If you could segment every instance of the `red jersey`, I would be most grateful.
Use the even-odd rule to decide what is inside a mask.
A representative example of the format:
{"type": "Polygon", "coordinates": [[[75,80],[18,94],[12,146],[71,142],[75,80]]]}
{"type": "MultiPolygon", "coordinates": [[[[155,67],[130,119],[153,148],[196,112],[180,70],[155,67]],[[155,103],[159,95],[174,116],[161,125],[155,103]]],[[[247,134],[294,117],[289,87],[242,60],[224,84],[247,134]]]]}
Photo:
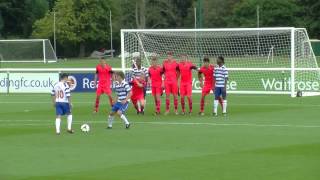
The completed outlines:
{"type": "Polygon", "coordinates": [[[171,60],[171,62],[168,61],[170,60],[165,60],[163,63],[163,69],[165,77],[165,82],[176,83],[177,81],[177,76],[178,76],[177,72],[178,68],[178,64],[175,60],[171,60]]]}
{"type": "Polygon", "coordinates": [[[132,81],[132,96],[136,96],[143,95],[144,93],[144,88],[146,85],[146,81],[144,79],[140,78],[134,78],[132,81]],[[144,86],[142,87],[141,88],[138,84],[138,82],[144,86]]]}
{"type": "Polygon", "coordinates": [[[192,82],[192,69],[196,69],[196,66],[191,63],[193,62],[188,62],[189,61],[185,62],[180,62],[179,65],[180,76],[181,76],[180,84],[191,84],[192,82]]]}
{"type": "Polygon", "coordinates": [[[104,67],[100,64],[96,66],[96,74],[98,74],[99,83],[98,83],[100,87],[105,86],[103,87],[107,86],[110,86],[111,82],[111,79],[112,67],[106,64],[104,67]]]}
{"type": "Polygon", "coordinates": [[[215,84],[213,84],[214,78],[213,79],[214,70],[214,66],[212,65],[207,66],[209,67],[203,66],[201,67],[199,71],[199,73],[202,73],[203,74],[205,79],[204,84],[204,86],[211,87],[215,84]]]}
{"type": "Polygon", "coordinates": [[[148,70],[151,81],[151,86],[154,87],[161,87],[162,85],[162,80],[163,68],[161,66],[157,65],[157,66],[154,67],[154,66],[149,67],[149,70],[148,70]]]}

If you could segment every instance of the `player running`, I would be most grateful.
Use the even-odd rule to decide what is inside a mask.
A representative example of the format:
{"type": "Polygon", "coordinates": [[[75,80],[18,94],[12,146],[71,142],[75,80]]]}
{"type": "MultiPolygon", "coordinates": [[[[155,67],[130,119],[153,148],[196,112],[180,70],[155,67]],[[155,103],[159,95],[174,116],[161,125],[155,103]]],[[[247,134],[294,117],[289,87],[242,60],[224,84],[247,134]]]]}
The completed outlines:
{"type": "Polygon", "coordinates": [[[219,98],[222,97],[223,101],[222,110],[223,115],[225,116],[227,111],[226,89],[228,77],[228,72],[224,64],[224,58],[221,56],[220,55],[217,59],[217,65],[218,65],[215,69],[214,73],[215,83],[215,91],[214,110],[214,116],[218,116],[217,111],[219,98]]]}
{"type": "Polygon", "coordinates": [[[187,97],[189,105],[189,115],[191,115],[192,111],[192,70],[197,70],[197,68],[192,62],[187,59],[187,55],[182,55],[182,58],[180,63],[179,63],[180,79],[180,96],[182,111],[182,115],[185,115],[185,97],[187,97]]]}
{"type": "Polygon", "coordinates": [[[173,58],[173,54],[172,52],[168,52],[168,57],[163,63],[163,69],[164,75],[165,77],[164,82],[166,97],[166,110],[165,115],[167,115],[169,114],[170,104],[170,94],[172,94],[174,98],[174,110],[176,115],[178,115],[178,110],[177,112],[178,106],[178,97],[177,99],[178,93],[178,84],[179,70],[178,63],[173,58]]]}
{"type": "Polygon", "coordinates": [[[113,72],[112,69],[112,67],[107,64],[105,59],[101,57],[100,62],[96,67],[96,72],[94,80],[94,86],[97,87],[96,93],[96,97],[94,111],[92,112],[97,113],[99,109],[100,97],[104,92],[108,97],[111,108],[113,104],[112,98],[111,81],[111,76],[113,72]],[[97,78],[99,79],[98,84],[97,86],[97,78]]]}
{"type": "Polygon", "coordinates": [[[131,98],[132,92],[131,94],[131,89],[128,83],[124,80],[125,76],[123,72],[116,72],[114,78],[116,82],[115,89],[117,95],[116,99],[108,118],[108,129],[112,129],[112,126],[114,118],[115,115],[118,114],[125,124],[125,128],[129,130],[130,124],[125,115],[125,113],[128,108],[129,104],[129,99],[131,98]]]}
{"type": "Polygon", "coordinates": [[[60,135],[61,116],[67,115],[67,132],[71,134],[75,132],[72,129],[72,117],[71,108],[72,106],[71,101],[71,97],[69,85],[67,83],[68,79],[68,75],[63,73],[60,77],[60,82],[56,83],[51,93],[52,97],[52,101],[54,106],[56,110],[56,121],[55,119],[56,133],[58,135],[60,135]]]}
{"type": "Polygon", "coordinates": [[[159,64],[158,66],[157,57],[153,56],[151,62],[151,66],[150,66],[148,71],[149,73],[149,78],[151,81],[151,86],[152,96],[154,97],[155,107],[155,115],[159,115],[160,113],[161,102],[161,98],[160,97],[162,93],[163,83],[162,77],[163,73],[163,69],[159,64]]]}
{"type": "Polygon", "coordinates": [[[132,94],[131,99],[134,106],[137,111],[137,114],[142,114],[143,116],[144,112],[145,101],[144,94],[144,90],[146,86],[146,83],[145,78],[146,80],[144,73],[143,73],[138,76],[135,76],[132,81],[132,94]]]}
{"type": "MultiPolygon", "coordinates": [[[[198,77],[200,82],[200,85],[202,89],[202,94],[200,104],[200,110],[199,115],[204,115],[205,97],[212,91],[214,91],[215,87],[215,80],[213,76],[215,68],[214,67],[211,63],[210,65],[210,60],[208,57],[204,57],[203,61],[203,65],[200,69],[198,73],[198,77]],[[204,81],[203,79],[204,76],[204,81]]],[[[219,97],[219,102],[222,106],[222,99],[223,98],[219,97]]]]}

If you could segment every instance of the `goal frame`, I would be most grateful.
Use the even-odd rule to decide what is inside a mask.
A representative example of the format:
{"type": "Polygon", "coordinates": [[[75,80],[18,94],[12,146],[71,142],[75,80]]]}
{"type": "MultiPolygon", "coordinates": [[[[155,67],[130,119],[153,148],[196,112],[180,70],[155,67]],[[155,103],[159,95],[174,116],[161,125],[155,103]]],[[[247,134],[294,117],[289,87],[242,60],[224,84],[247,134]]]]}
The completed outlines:
{"type": "MultiPolygon", "coordinates": [[[[290,42],[290,68],[228,68],[228,70],[233,71],[248,71],[252,70],[267,71],[290,71],[290,75],[291,89],[288,91],[283,91],[279,92],[273,91],[240,91],[242,90],[230,92],[228,93],[249,94],[286,94],[296,98],[297,94],[295,84],[295,72],[300,71],[320,71],[320,69],[316,61],[317,68],[301,68],[295,67],[295,34],[296,30],[302,30],[306,32],[306,36],[309,40],[308,34],[305,28],[285,27],[267,27],[265,28],[219,28],[211,29],[213,28],[201,29],[121,29],[121,59],[122,69],[124,72],[126,68],[125,45],[125,33],[142,32],[206,32],[229,31],[257,31],[280,30],[278,31],[285,30],[290,31],[290,37],[291,35],[290,42]]],[[[305,92],[305,95],[320,95],[320,92],[305,92]]],[[[310,40],[308,42],[311,48],[313,58],[316,58],[312,48],[310,40]]],[[[201,92],[196,90],[192,92],[201,92]]],[[[144,57],[147,58],[149,57],[144,57]]]]}
{"type": "Polygon", "coordinates": [[[42,52],[43,58],[42,56],[42,61],[29,61],[25,60],[19,61],[8,61],[0,59],[0,62],[3,63],[20,63],[18,62],[25,63],[40,63],[38,62],[48,63],[57,62],[57,56],[55,50],[53,48],[49,39],[9,39],[5,40],[0,40],[0,42],[42,42],[42,52]],[[55,58],[55,60],[47,60],[46,55],[46,42],[47,40],[50,44],[50,47],[48,48],[51,48],[54,54],[55,58]]]}

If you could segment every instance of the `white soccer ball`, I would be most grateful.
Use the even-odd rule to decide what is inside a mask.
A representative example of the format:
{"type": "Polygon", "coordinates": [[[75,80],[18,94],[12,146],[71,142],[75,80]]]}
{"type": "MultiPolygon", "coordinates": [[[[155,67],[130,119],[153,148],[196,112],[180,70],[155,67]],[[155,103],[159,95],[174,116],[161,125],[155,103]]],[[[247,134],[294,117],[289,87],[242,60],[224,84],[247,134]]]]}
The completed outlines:
{"type": "Polygon", "coordinates": [[[84,125],[80,125],[82,126],[80,127],[82,132],[85,132],[86,133],[90,131],[90,126],[87,124],[82,124],[84,125]]]}

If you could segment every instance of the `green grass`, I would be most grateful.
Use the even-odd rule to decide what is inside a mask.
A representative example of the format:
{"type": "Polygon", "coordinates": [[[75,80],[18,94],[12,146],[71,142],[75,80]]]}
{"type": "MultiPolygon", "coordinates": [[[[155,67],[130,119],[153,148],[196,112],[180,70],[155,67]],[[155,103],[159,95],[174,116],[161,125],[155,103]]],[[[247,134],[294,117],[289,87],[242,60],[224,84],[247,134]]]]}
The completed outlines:
{"type": "MultiPolygon", "coordinates": [[[[251,179],[268,180],[300,179],[311,180],[318,180],[320,176],[320,144],[319,97],[291,98],[287,96],[257,96],[229,95],[229,114],[227,118],[223,117],[213,118],[211,115],[212,97],[207,97],[206,115],[202,117],[196,115],[199,109],[199,95],[194,95],[194,115],[190,116],[162,115],[158,117],[151,116],[153,109],[152,101],[149,95],[146,116],[136,116],[131,105],[128,114],[128,119],[134,124],[130,130],[125,130],[119,118],[111,131],[105,129],[108,108],[106,96],[102,100],[102,110],[95,116],[91,115],[94,93],[73,94],[74,106],[74,127],[76,132],[73,136],[63,132],[61,136],[56,136],[54,132],[54,110],[50,102],[50,96],[46,94],[0,94],[0,180],[60,180],[99,179],[122,180],[192,179],[247,180],[251,179]],[[92,131],[88,134],[81,133],[79,129],[81,123],[91,121],[92,131]]],[[[62,125],[64,129],[66,125],[64,120],[62,125]]]]}

